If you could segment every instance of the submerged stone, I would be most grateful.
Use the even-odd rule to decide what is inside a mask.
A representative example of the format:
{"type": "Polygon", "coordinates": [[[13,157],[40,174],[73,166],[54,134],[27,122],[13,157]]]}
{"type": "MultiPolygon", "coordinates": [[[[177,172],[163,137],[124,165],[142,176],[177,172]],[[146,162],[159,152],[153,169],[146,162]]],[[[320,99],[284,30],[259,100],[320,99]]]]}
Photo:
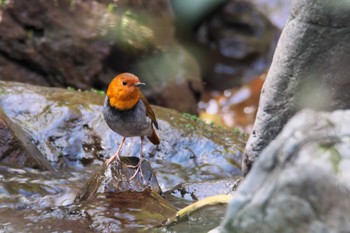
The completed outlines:
{"type": "Polygon", "coordinates": [[[136,167],[129,167],[132,166],[137,166],[139,159],[135,157],[120,157],[120,161],[115,161],[108,165],[104,164],[101,168],[101,170],[94,175],[87,184],[84,191],[78,194],[75,201],[78,203],[87,200],[95,198],[99,193],[117,193],[129,191],[142,192],[148,189],[156,193],[161,194],[162,192],[157,180],[149,163],[145,160],[142,161],[141,168],[140,170],[133,179],[131,179],[136,171],[136,167]]]}

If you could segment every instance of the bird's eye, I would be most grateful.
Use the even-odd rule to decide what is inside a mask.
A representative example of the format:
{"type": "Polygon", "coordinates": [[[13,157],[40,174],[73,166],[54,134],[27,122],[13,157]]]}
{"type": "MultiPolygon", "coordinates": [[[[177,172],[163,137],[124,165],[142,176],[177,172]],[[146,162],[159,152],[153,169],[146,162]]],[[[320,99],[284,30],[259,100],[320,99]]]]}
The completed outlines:
{"type": "Polygon", "coordinates": [[[125,80],[121,83],[125,86],[127,85],[127,82],[125,80]]]}

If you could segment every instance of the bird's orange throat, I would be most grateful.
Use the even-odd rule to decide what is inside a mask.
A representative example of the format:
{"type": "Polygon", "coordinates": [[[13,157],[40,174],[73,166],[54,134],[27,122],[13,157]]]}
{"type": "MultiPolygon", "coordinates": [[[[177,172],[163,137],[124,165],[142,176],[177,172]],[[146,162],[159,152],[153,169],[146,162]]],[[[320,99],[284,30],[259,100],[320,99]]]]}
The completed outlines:
{"type": "Polygon", "coordinates": [[[138,100],[137,98],[135,99],[127,99],[122,101],[117,98],[111,97],[109,97],[109,102],[111,106],[119,110],[128,110],[133,108],[136,104],[138,100]]]}
{"type": "Polygon", "coordinates": [[[138,88],[134,88],[126,90],[118,88],[109,87],[107,91],[107,95],[109,99],[109,104],[113,107],[119,110],[128,110],[133,108],[137,103],[140,97],[140,92],[138,88]]]}

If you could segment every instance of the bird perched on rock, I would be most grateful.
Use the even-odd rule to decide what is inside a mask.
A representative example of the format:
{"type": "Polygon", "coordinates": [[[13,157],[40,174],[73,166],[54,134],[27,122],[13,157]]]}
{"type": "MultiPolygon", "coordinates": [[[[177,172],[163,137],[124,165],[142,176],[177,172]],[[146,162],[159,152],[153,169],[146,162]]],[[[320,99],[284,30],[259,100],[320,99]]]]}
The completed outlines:
{"type": "Polygon", "coordinates": [[[108,126],[114,131],[123,137],[122,141],[116,153],[105,162],[108,166],[114,159],[119,159],[119,153],[127,137],[141,136],[141,152],[140,159],[137,165],[137,169],[131,179],[135,177],[138,172],[140,171],[143,158],[142,148],[145,135],[153,144],[157,145],[161,142],[153,126],[155,126],[158,130],[158,123],[154,113],[149,103],[140,90],[140,86],[145,84],[140,82],[137,76],[130,73],[123,73],[116,76],[111,82],[108,87],[106,97],[104,103],[103,115],[108,126]]]}

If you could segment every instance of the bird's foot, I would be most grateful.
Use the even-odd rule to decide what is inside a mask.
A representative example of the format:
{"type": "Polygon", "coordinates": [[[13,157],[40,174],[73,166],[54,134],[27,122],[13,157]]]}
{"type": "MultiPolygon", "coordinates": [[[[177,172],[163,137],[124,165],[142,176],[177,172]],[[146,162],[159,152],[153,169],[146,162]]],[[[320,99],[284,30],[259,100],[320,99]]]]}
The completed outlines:
{"type": "Polygon", "coordinates": [[[136,165],[125,165],[129,168],[133,168],[134,169],[138,168],[139,164],[139,163],[136,165]]]}
{"type": "Polygon", "coordinates": [[[141,166],[142,164],[142,160],[140,160],[136,166],[130,165],[128,167],[136,168],[136,170],[132,176],[131,176],[130,180],[134,179],[139,172],[142,178],[143,180],[144,178],[144,177],[141,166]]]}
{"type": "Polygon", "coordinates": [[[125,136],[122,140],[121,144],[120,144],[116,153],[111,157],[107,160],[105,162],[106,166],[107,166],[116,159],[118,159],[118,161],[121,161],[119,155],[120,152],[122,147],[125,142],[125,138],[126,140],[125,136]]]}
{"type": "Polygon", "coordinates": [[[117,159],[119,161],[121,161],[119,155],[120,154],[116,154],[114,155],[105,161],[105,163],[107,166],[113,162],[113,161],[117,159]]]}

